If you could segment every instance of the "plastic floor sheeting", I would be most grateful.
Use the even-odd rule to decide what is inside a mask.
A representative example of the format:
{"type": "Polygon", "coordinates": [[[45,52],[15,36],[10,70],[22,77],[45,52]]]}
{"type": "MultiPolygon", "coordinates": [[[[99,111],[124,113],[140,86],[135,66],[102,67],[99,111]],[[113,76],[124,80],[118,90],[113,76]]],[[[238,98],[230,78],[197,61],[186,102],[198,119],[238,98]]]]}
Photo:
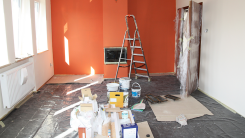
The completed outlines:
{"type": "MultiPolygon", "coordinates": [[[[65,137],[68,138],[78,138],[78,133],[74,131],[70,131],[70,113],[72,108],[68,109],[57,115],[53,116],[56,112],[75,103],[79,102],[78,96],[82,95],[79,88],[86,86],[88,84],[46,84],[41,88],[39,93],[37,93],[18,109],[14,110],[12,113],[2,120],[6,127],[0,129],[0,138],[52,138],[65,133],[71,133],[65,137]],[[78,90],[68,95],[66,93],[74,90],[78,90]]],[[[245,119],[239,115],[233,113],[215,101],[199,91],[196,91],[191,95],[195,98],[214,114],[211,116],[205,115],[201,117],[188,120],[188,125],[182,127],[176,122],[158,122],[152,110],[148,104],[146,104],[146,109],[142,112],[138,112],[132,111],[135,117],[135,123],[147,121],[155,138],[183,138],[181,137],[189,138],[193,137],[202,138],[245,138],[245,119]]],[[[180,85],[176,77],[171,75],[167,76],[152,77],[152,81],[150,82],[143,78],[136,80],[133,79],[131,83],[137,82],[141,85],[142,91],[141,98],[147,94],[165,95],[166,94],[179,94],[180,85]]],[[[98,94],[97,103],[106,103],[107,99],[106,94],[106,84],[113,80],[106,80],[101,84],[97,84],[90,86],[92,94],[98,94]]],[[[130,107],[141,99],[129,97],[129,104],[130,107]]]]}

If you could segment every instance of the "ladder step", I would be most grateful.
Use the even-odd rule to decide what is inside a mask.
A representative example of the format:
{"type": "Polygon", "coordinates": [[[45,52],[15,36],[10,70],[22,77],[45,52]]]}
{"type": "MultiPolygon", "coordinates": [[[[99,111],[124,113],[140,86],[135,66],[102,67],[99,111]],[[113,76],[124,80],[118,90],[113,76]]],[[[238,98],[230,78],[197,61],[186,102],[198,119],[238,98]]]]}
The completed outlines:
{"type": "Polygon", "coordinates": [[[147,69],[139,68],[133,68],[139,70],[147,71],[147,69]]]}
{"type": "MultiPolygon", "coordinates": [[[[125,40],[134,40],[134,38],[125,38],[125,40]]],[[[135,38],[135,40],[140,40],[137,38],[135,38]]]]}
{"type": "Polygon", "coordinates": [[[136,76],[149,78],[149,76],[137,74],[135,74],[136,76]]]}
{"type": "Polygon", "coordinates": [[[133,48],[141,48],[141,46],[130,46],[131,48],[135,47],[133,48]]]}
{"type": "Polygon", "coordinates": [[[130,60],[132,59],[121,58],[120,59],[126,60],[130,60]]]}
{"type": "Polygon", "coordinates": [[[145,62],[143,61],[134,61],[132,62],[139,63],[145,64],[145,62]]]}
{"type": "Polygon", "coordinates": [[[143,54],[134,54],[132,55],[139,56],[143,56],[143,54]]]}

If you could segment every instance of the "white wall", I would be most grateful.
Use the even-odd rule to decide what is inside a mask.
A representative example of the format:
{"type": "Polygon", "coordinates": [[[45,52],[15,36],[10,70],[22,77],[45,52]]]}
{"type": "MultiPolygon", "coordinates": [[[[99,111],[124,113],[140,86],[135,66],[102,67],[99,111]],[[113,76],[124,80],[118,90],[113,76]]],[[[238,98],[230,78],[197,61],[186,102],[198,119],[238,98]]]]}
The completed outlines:
{"type": "MultiPolygon", "coordinates": [[[[203,26],[201,53],[199,87],[201,90],[233,109],[241,115],[245,116],[245,99],[245,90],[243,86],[245,83],[244,78],[245,80],[245,42],[244,44],[245,20],[244,16],[245,10],[244,6],[245,4],[245,0],[193,0],[196,2],[203,2],[203,26]],[[206,29],[208,29],[208,33],[203,32],[206,29]]],[[[189,0],[176,0],[176,5],[177,9],[189,5],[189,0]]]]}
{"type": "MultiPolygon", "coordinates": [[[[53,66],[51,66],[50,67],[50,63],[53,65],[53,60],[52,43],[52,39],[51,20],[51,9],[50,0],[46,0],[46,6],[47,26],[48,46],[48,51],[46,51],[42,53],[37,54],[36,45],[35,29],[34,22],[35,24],[34,13],[34,4],[33,0],[31,0],[31,14],[32,24],[33,42],[33,46],[34,56],[28,59],[19,62],[15,62],[14,48],[13,37],[13,32],[11,28],[12,25],[11,6],[10,0],[2,0],[4,1],[4,5],[6,28],[11,30],[7,32],[7,39],[9,55],[10,63],[13,63],[12,64],[6,67],[2,68],[0,68],[0,73],[2,73],[29,61],[33,61],[34,63],[35,84],[36,90],[38,89],[47,81],[54,75],[54,71],[53,66]]],[[[11,109],[3,109],[3,104],[1,90],[0,88],[0,118],[1,118],[8,113],[11,109]]]]}
{"type": "MultiPolygon", "coordinates": [[[[48,47],[48,51],[43,52],[39,54],[37,54],[37,48],[34,46],[34,53],[35,55],[33,59],[34,61],[35,75],[36,85],[36,89],[38,89],[47,81],[54,75],[53,61],[52,42],[52,37],[51,18],[51,5],[50,0],[46,0],[46,9],[47,27],[47,37],[48,47]],[[51,63],[52,65],[52,66],[50,65],[51,63]]],[[[32,12],[31,17],[33,19],[32,21],[33,27],[32,25],[33,34],[35,34],[35,29],[34,22],[35,24],[34,15],[34,6],[32,6],[31,9],[32,12]]],[[[34,39],[33,45],[37,45],[36,44],[36,39],[34,39]]],[[[34,1],[32,0],[30,5],[34,5],[34,1]]],[[[41,0],[41,2],[45,3],[45,0],[41,0]]]]}

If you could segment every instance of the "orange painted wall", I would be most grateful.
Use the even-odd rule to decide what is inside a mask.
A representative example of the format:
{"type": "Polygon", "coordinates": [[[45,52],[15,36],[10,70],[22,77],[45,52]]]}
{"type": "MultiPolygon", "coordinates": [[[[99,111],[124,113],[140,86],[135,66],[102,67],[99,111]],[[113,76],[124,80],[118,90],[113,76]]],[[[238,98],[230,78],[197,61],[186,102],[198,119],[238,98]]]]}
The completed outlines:
{"type": "Polygon", "coordinates": [[[51,0],[52,32],[53,50],[54,66],[54,70],[55,74],[90,74],[91,68],[92,66],[94,69],[96,74],[104,74],[104,65],[103,42],[103,0],[94,0],[90,2],[90,0],[51,0]],[[68,38],[69,50],[69,66],[65,61],[65,56],[64,37],[68,38]]]}
{"type": "MultiPolygon", "coordinates": [[[[96,74],[104,74],[104,78],[114,78],[116,73],[117,65],[104,65],[104,47],[122,47],[123,37],[126,29],[125,18],[126,13],[135,15],[138,25],[149,71],[151,73],[155,73],[174,72],[174,55],[175,41],[174,22],[176,10],[176,6],[175,1],[151,0],[92,0],[90,3],[90,0],[51,0],[52,28],[53,53],[54,59],[54,66],[55,74],[90,74],[90,68],[93,67],[96,74]],[[64,36],[69,40],[69,66],[65,61],[64,36]],[[67,30],[65,33],[64,27],[67,23],[67,30]]],[[[129,68],[120,68],[119,77],[123,77],[128,76],[129,68]]],[[[134,26],[131,21],[130,25],[130,29],[134,29],[134,26]]],[[[130,51],[128,46],[128,58],[130,58],[130,51]]],[[[130,30],[132,38],[134,30],[130,30]]]]}
{"type": "MultiPolygon", "coordinates": [[[[175,39],[175,25],[174,21],[176,13],[176,0],[170,0],[166,1],[164,0],[128,0],[128,14],[133,14],[136,18],[141,38],[142,44],[146,58],[147,65],[150,73],[155,73],[174,72],[174,61],[175,39]]],[[[130,29],[134,29],[134,25],[131,19],[130,25],[130,29]]],[[[130,35],[133,36],[133,30],[130,35]]]]}
{"type": "MultiPolygon", "coordinates": [[[[124,34],[126,30],[125,18],[124,18],[128,11],[128,1],[126,0],[116,0],[118,1],[112,0],[103,0],[103,46],[106,47],[120,47],[122,46],[124,34]]],[[[118,65],[104,65],[104,78],[114,78],[116,74],[117,66],[118,65]]],[[[128,68],[120,68],[119,71],[118,77],[127,77],[128,75],[128,68]]]]}

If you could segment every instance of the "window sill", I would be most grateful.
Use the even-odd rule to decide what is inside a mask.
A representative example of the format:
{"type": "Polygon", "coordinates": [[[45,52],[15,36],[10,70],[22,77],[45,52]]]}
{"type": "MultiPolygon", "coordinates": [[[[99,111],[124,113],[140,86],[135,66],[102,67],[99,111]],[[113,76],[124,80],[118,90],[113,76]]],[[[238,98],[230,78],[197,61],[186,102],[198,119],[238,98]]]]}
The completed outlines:
{"type": "Polygon", "coordinates": [[[8,64],[7,64],[0,66],[0,69],[4,68],[12,64],[10,63],[8,64]]]}
{"type": "Polygon", "coordinates": [[[17,59],[16,58],[15,63],[31,58],[29,57],[33,57],[35,55],[30,55],[32,56],[25,57],[21,59],[17,59]]]}
{"type": "Polygon", "coordinates": [[[20,59],[16,59],[14,63],[11,63],[0,66],[0,69],[4,68],[11,65],[15,63],[17,63],[24,60],[28,59],[34,56],[33,54],[32,56],[30,56],[20,59]]]}
{"type": "Polygon", "coordinates": [[[45,50],[43,51],[42,51],[36,54],[38,54],[38,55],[48,51],[50,50],[45,50]]]}

